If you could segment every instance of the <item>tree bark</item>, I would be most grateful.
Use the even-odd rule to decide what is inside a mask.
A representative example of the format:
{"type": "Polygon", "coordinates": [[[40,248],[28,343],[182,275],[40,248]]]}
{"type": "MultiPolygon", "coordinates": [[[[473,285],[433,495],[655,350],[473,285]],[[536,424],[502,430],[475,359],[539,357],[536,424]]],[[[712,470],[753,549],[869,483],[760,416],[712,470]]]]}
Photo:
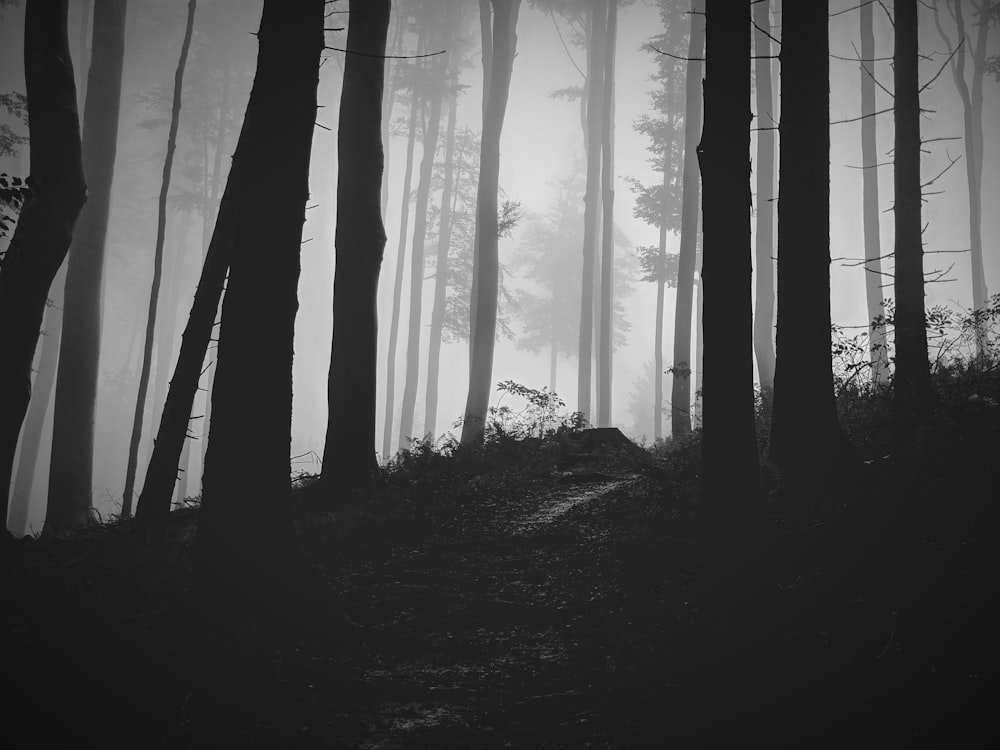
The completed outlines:
{"type": "Polygon", "coordinates": [[[461,438],[461,445],[480,444],[483,440],[492,379],[492,369],[495,343],[499,281],[498,232],[498,201],[500,158],[500,142],[516,48],[516,27],[521,0],[493,0],[494,12],[492,35],[492,68],[482,134],[476,224],[476,266],[474,276],[474,306],[471,317],[473,321],[470,338],[470,364],[469,387],[461,438]]]}
{"type": "Polygon", "coordinates": [[[894,152],[894,171],[895,263],[894,292],[896,301],[895,332],[896,352],[894,386],[894,406],[904,421],[926,415],[935,399],[929,369],[925,316],[921,208],[917,0],[896,0],[894,9],[895,47],[893,59],[895,133],[894,152]]]}
{"type": "Polygon", "coordinates": [[[25,17],[25,79],[31,149],[30,164],[32,196],[24,207],[0,271],[0,361],[0,488],[2,492],[1,518],[6,518],[12,470],[18,438],[30,402],[32,365],[50,286],[67,253],[78,217],[88,195],[82,165],[79,118],[67,32],[67,0],[33,0],[27,5],[25,17]]]}
{"type": "Polygon", "coordinates": [[[750,202],[750,51],[749,16],[733,11],[731,4],[716,0],[707,0],[706,5],[706,77],[704,83],[704,129],[698,151],[703,183],[704,242],[702,280],[704,287],[704,369],[701,519],[711,534],[727,538],[748,532],[748,522],[760,515],[759,470],[755,426],[753,379],[750,202]]]}
{"type": "MultiPolygon", "coordinates": [[[[870,329],[870,357],[873,385],[885,386],[889,379],[888,353],[884,323],[875,322],[884,318],[884,301],[881,287],[882,273],[881,255],[878,163],[876,122],[873,116],[867,116],[861,121],[862,135],[862,167],[863,181],[862,188],[866,299],[870,329]]],[[[861,28],[861,56],[863,61],[873,60],[875,56],[875,45],[873,27],[873,4],[866,4],[859,9],[861,28]]],[[[864,67],[872,63],[861,62],[861,115],[872,115],[875,111],[875,82],[864,67]]]]}
{"type": "Polygon", "coordinates": [[[386,240],[381,211],[381,188],[384,159],[381,127],[386,48],[390,13],[390,0],[351,0],[338,136],[338,166],[336,256],[333,308],[334,325],[328,395],[329,415],[321,477],[326,494],[358,487],[367,489],[379,470],[375,449],[377,343],[377,303],[378,281],[386,240]]]}
{"type": "Polygon", "coordinates": [[[760,384],[765,400],[769,400],[774,384],[775,353],[774,346],[775,281],[774,266],[775,244],[774,239],[775,129],[777,122],[772,84],[770,4],[769,0],[753,5],[754,20],[758,28],[754,33],[757,123],[756,207],[756,283],[754,329],[754,347],[760,384]]]}
{"type": "Polygon", "coordinates": [[[705,34],[704,0],[695,0],[694,11],[691,15],[691,24],[685,98],[685,138],[682,183],[682,211],[674,331],[671,400],[671,436],[677,438],[690,431],[692,422],[691,375],[691,335],[694,300],[694,278],[696,266],[700,197],[700,175],[696,152],[702,129],[702,66],[700,59],[704,56],[705,34]]]}
{"type": "Polygon", "coordinates": [[[777,352],[769,459],[787,475],[800,478],[837,467],[844,456],[845,441],[838,424],[833,383],[831,352],[829,183],[830,179],[828,2],[789,3],[783,12],[781,61],[782,65],[781,90],[782,96],[780,174],[778,216],[778,249],[777,352]]]}
{"type": "Polygon", "coordinates": [[[148,307],[142,364],[140,374],[122,502],[122,517],[128,519],[131,515],[139,449],[152,359],[159,293],[162,273],[167,201],[180,114],[184,75],[192,34],[196,0],[189,0],[185,33],[175,74],[172,112],[159,198],[159,211],[153,263],[153,275],[148,307]]]}
{"type": "Polygon", "coordinates": [[[316,113],[320,55],[324,45],[324,0],[265,1],[260,25],[258,66],[230,179],[240,181],[242,215],[233,242],[242,252],[234,254],[223,308],[215,385],[212,393],[213,413],[195,551],[193,582],[196,600],[225,625],[246,617],[281,625],[301,599],[304,574],[290,513],[290,458],[293,338],[302,233],[308,190],[309,160],[316,113]]]}
{"type": "Polygon", "coordinates": [[[598,405],[598,427],[610,427],[612,417],[613,329],[614,223],[614,148],[615,56],[617,29],[617,12],[618,0],[608,0],[607,21],[605,30],[602,111],[601,168],[602,222],[600,298],[598,405]]]}

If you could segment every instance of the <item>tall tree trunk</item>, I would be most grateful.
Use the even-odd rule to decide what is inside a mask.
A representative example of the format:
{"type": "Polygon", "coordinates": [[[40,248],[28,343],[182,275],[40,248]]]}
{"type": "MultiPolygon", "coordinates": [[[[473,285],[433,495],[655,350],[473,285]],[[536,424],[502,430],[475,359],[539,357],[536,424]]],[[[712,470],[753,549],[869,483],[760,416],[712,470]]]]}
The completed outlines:
{"type": "Polygon", "coordinates": [[[483,439],[492,380],[492,372],[495,343],[499,283],[498,230],[498,201],[500,158],[500,141],[507,103],[516,47],[516,27],[521,0],[493,0],[494,11],[492,34],[493,56],[489,92],[482,132],[476,224],[476,265],[473,282],[475,306],[470,317],[475,321],[470,338],[470,364],[469,387],[461,438],[462,445],[480,444],[483,439]]]}
{"type": "Polygon", "coordinates": [[[440,359],[448,282],[448,260],[451,238],[451,221],[452,199],[455,178],[454,171],[455,130],[456,132],[459,69],[457,53],[452,52],[450,63],[449,107],[444,170],[439,219],[438,242],[435,269],[434,292],[430,329],[425,405],[425,418],[424,433],[433,439],[436,433],[436,421],[438,406],[440,359]]]}
{"type": "Polygon", "coordinates": [[[417,128],[418,114],[424,105],[413,90],[411,105],[401,207],[400,231],[398,239],[388,346],[386,378],[386,397],[384,414],[382,454],[383,459],[388,459],[391,454],[394,415],[395,411],[395,374],[400,312],[402,304],[402,291],[412,178],[414,150],[417,128]]]}
{"type": "Polygon", "coordinates": [[[89,72],[83,126],[82,155],[89,193],[87,202],[81,212],[68,255],[63,308],[64,313],[54,402],[52,446],[45,531],[64,534],[90,523],[93,478],[95,412],[98,386],[102,320],[102,295],[106,242],[116,155],[123,66],[126,0],[110,0],[96,3],[93,20],[92,60],[89,72]]]}
{"type": "Polygon", "coordinates": [[[148,308],[144,348],[126,474],[122,505],[122,517],[127,519],[131,516],[139,447],[141,439],[143,420],[146,408],[146,398],[150,374],[160,286],[161,282],[168,192],[177,136],[183,87],[183,78],[192,34],[196,0],[189,0],[185,33],[175,74],[172,112],[159,198],[159,210],[156,241],[153,263],[153,275],[148,308]]]}
{"type": "Polygon", "coordinates": [[[57,371],[62,325],[63,295],[67,266],[63,263],[51,286],[51,301],[44,314],[44,336],[32,389],[32,395],[21,436],[21,442],[7,520],[7,529],[17,536],[23,536],[26,532],[39,452],[46,429],[46,423],[57,371]]]}
{"type": "Polygon", "coordinates": [[[87,191],[82,164],[80,130],[67,30],[67,0],[32,1],[25,10],[25,79],[29,124],[32,195],[23,209],[0,271],[0,362],[0,488],[3,502],[0,517],[6,519],[12,470],[20,431],[30,402],[32,365],[50,286],[66,256],[87,191]]]}
{"type": "Polygon", "coordinates": [[[558,343],[554,338],[550,345],[550,363],[549,386],[550,393],[556,393],[558,358],[559,352],[558,343]]]}
{"type": "Polygon", "coordinates": [[[603,100],[606,32],[607,19],[602,0],[594,0],[589,8],[590,24],[588,41],[587,94],[587,128],[585,140],[587,171],[584,201],[584,233],[583,244],[581,306],[578,359],[578,410],[587,421],[591,416],[592,365],[594,336],[594,316],[595,265],[600,224],[601,151],[602,110],[601,105],[603,100]]]}
{"type": "Polygon", "coordinates": [[[601,177],[602,187],[602,220],[599,349],[598,425],[602,427],[610,427],[612,417],[613,295],[614,253],[614,144],[615,62],[618,0],[608,0],[607,21],[605,32],[604,55],[604,79],[602,109],[601,177]]]}
{"type": "Polygon", "coordinates": [[[773,128],[777,122],[772,84],[770,4],[769,0],[753,5],[754,21],[758,28],[754,33],[757,120],[756,209],[756,289],[754,325],[754,348],[761,387],[765,401],[769,400],[774,384],[775,355],[774,346],[774,316],[775,294],[774,257],[775,252],[774,233],[775,132],[773,128]]]}
{"type": "Polygon", "coordinates": [[[749,18],[721,0],[707,0],[706,5],[706,76],[704,84],[704,129],[698,153],[703,183],[704,242],[702,280],[704,287],[704,371],[701,516],[709,532],[727,538],[747,532],[748,522],[759,514],[759,466],[755,427],[753,379],[750,203],[750,49],[749,18]]]}
{"type": "Polygon", "coordinates": [[[169,279],[166,286],[166,293],[161,295],[161,312],[163,319],[162,331],[157,338],[157,346],[152,415],[155,419],[161,414],[166,395],[174,357],[176,333],[179,311],[184,262],[193,221],[192,212],[186,212],[179,223],[169,279]]]}
{"type": "MultiPolygon", "coordinates": [[[[382,133],[384,169],[380,195],[380,202],[383,222],[384,224],[388,204],[389,182],[388,178],[391,136],[391,126],[396,96],[396,87],[394,83],[394,77],[398,61],[391,64],[387,62],[387,67],[384,77],[382,115],[381,129],[382,133]]],[[[396,20],[391,49],[392,55],[399,55],[401,50],[400,41],[402,36],[404,12],[397,10],[396,15],[396,20]]]]}
{"type": "Polygon", "coordinates": [[[685,97],[685,136],[682,184],[682,215],[674,328],[671,403],[671,435],[678,438],[691,430],[691,335],[694,298],[694,276],[696,267],[700,198],[700,174],[696,153],[702,129],[702,77],[705,36],[704,0],[695,0],[694,11],[691,15],[691,23],[685,97]]]}
{"type": "Polygon", "coordinates": [[[377,303],[378,281],[386,239],[381,213],[381,193],[383,154],[381,123],[386,48],[391,0],[351,0],[338,136],[338,166],[336,256],[333,309],[334,326],[328,395],[329,415],[321,478],[328,493],[356,487],[368,488],[378,470],[375,448],[377,343],[377,303]]]}
{"type": "Polygon", "coordinates": [[[323,46],[324,0],[265,0],[259,34],[258,66],[232,171],[240,170],[242,209],[234,240],[241,253],[234,254],[223,308],[213,401],[213,414],[195,551],[193,582],[197,600],[226,624],[243,618],[285,620],[292,605],[298,604],[304,577],[290,513],[290,458],[293,340],[303,223],[308,193],[309,159],[315,123],[320,56],[323,46]]]}
{"type": "MultiPolygon", "coordinates": [[[[662,437],[663,395],[663,347],[662,343],[664,326],[663,318],[665,305],[665,282],[661,279],[657,279],[657,288],[655,331],[654,364],[654,396],[653,411],[654,441],[659,441],[662,437]]],[[[665,235],[665,224],[661,233],[665,235]]]]}
{"type": "MultiPolygon", "coordinates": [[[[210,233],[213,229],[218,212],[219,201],[222,182],[223,164],[223,155],[226,150],[226,136],[230,111],[230,92],[232,72],[232,65],[231,61],[232,29],[227,29],[224,34],[223,47],[223,75],[222,88],[219,105],[219,116],[215,136],[212,173],[210,187],[210,191],[206,195],[208,202],[205,219],[205,225],[210,233]]],[[[210,241],[206,240],[203,244],[206,248],[210,241]]]]}
{"type": "MultiPolygon", "coordinates": [[[[882,275],[880,229],[879,189],[876,123],[873,114],[875,110],[875,82],[865,68],[867,63],[861,61],[861,115],[868,115],[862,121],[862,169],[863,179],[862,190],[865,261],[865,281],[868,321],[870,328],[870,355],[873,385],[882,386],[888,383],[889,373],[885,325],[874,321],[884,319],[884,302],[881,285],[882,275]]],[[[865,4],[859,9],[861,29],[861,56],[863,61],[869,61],[875,59],[875,45],[873,27],[873,4],[865,4]]]]}
{"type": "Polygon", "coordinates": [[[917,0],[896,0],[894,9],[895,47],[893,60],[894,74],[894,107],[895,123],[894,168],[895,265],[894,288],[896,303],[895,327],[896,363],[894,382],[894,401],[897,411],[904,417],[921,416],[929,410],[934,398],[929,368],[925,317],[921,207],[917,0]]]}
{"type": "Polygon", "coordinates": [[[414,227],[411,254],[407,349],[404,386],[400,417],[400,446],[408,447],[410,441],[418,437],[414,432],[414,414],[419,377],[421,324],[425,263],[424,255],[431,181],[437,148],[443,102],[447,78],[447,69],[445,56],[439,56],[434,60],[431,81],[430,110],[424,134],[416,200],[414,212],[414,227]]]}
{"type": "Polygon", "coordinates": [[[825,472],[838,465],[844,454],[845,443],[837,419],[832,370],[831,352],[829,183],[830,179],[828,2],[789,3],[783,12],[781,100],[794,103],[782,109],[778,228],[778,251],[777,352],[769,459],[789,476],[801,478],[814,471],[825,472]]]}

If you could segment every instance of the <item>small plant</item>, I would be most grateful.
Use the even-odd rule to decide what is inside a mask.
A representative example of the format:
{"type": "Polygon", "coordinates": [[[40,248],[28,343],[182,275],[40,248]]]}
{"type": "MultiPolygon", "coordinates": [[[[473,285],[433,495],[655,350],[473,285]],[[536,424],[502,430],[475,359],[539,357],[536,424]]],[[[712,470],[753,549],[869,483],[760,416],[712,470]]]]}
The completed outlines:
{"type": "Polygon", "coordinates": [[[563,411],[567,405],[556,393],[545,387],[539,390],[528,387],[511,380],[499,382],[497,388],[503,393],[495,406],[490,407],[488,431],[492,430],[495,434],[518,438],[536,437],[541,438],[552,435],[561,428],[576,430],[581,429],[584,421],[580,413],[567,414],[563,411]],[[517,411],[501,403],[507,394],[519,397],[525,401],[524,407],[517,411]]]}

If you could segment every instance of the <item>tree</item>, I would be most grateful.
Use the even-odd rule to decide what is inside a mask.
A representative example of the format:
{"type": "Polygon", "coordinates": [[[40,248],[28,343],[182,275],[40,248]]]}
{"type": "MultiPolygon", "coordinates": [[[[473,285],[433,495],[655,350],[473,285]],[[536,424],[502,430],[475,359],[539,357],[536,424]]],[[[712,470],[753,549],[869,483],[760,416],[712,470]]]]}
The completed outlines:
{"type": "Polygon", "coordinates": [[[893,57],[895,137],[894,144],[894,176],[895,260],[894,293],[896,304],[895,327],[895,346],[894,405],[899,414],[906,418],[925,415],[935,399],[929,369],[924,298],[923,255],[921,216],[920,149],[917,0],[897,0],[894,7],[895,46],[893,57]]]}
{"type": "Polygon", "coordinates": [[[863,177],[862,192],[866,298],[869,324],[871,328],[870,341],[870,358],[872,369],[872,380],[875,385],[885,385],[889,379],[889,366],[884,314],[884,300],[881,286],[882,272],[881,255],[878,163],[875,112],[875,79],[866,66],[876,57],[873,24],[874,9],[871,3],[860,6],[861,52],[860,73],[861,77],[862,145],[862,171],[863,177]]]}
{"type": "Polygon", "coordinates": [[[338,164],[336,260],[333,307],[334,325],[328,396],[329,415],[321,479],[328,491],[369,486],[378,469],[375,453],[375,437],[378,281],[386,239],[381,213],[381,192],[383,157],[381,122],[386,48],[391,0],[351,0],[338,138],[338,164]]]}
{"type": "Polygon", "coordinates": [[[703,203],[704,371],[701,514],[706,527],[715,535],[725,538],[746,533],[748,522],[760,514],[759,471],[754,412],[750,240],[750,55],[749,15],[720,0],[706,0],[706,77],[704,83],[704,128],[698,152],[704,191],[703,203]]]}
{"type": "Polygon", "coordinates": [[[86,186],[82,166],[80,128],[67,34],[67,0],[33,0],[25,10],[25,63],[26,101],[31,141],[31,196],[24,208],[0,270],[0,350],[0,485],[2,496],[1,519],[7,516],[9,491],[15,451],[31,395],[31,369],[50,286],[67,253],[79,213],[86,200],[86,186]]]}
{"type": "Polygon", "coordinates": [[[777,349],[769,459],[787,474],[801,478],[811,471],[828,469],[843,457],[845,444],[837,419],[831,359],[829,172],[829,75],[828,2],[788,3],[783,7],[781,98],[786,103],[782,110],[778,216],[778,248],[777,349]]]}
{"type": "Polygon", "coordinates": [[[105,250],[116,154],[124,51],[126,0],[110,0],[94,5],[93,40],[83,125],[82,158],[89,191],[88,201],[82,209],[68,255],[53,420],[52,454],[50,459],[48,505],[44,530],[55,533],[69,532],[90,523],[94,443],[95,407],[97,398],[101,333],[101,308],[105,250]]]}
{"type": "Polygon", "coordinates": [[[697,257],[700,181],[696,150],[702,133],[702,64],[705,42],[705,18],[702,12],[704,2],[696,0],[692,14],[685,94],[685,132],[683,164],[681,229],[676,302],[671,397],[671,434],[676,439],[691,430],[691,333],[694,302],[694,277],[697,257]]]}
{"type": "Polygon", "coordinates": [[[768,397],[773,390],[775,361],[774,342],[774,309],[775,299],[774,258],[775,251],[774,234],[775,130],[776,120],[772,81],[770,2],[766,0],[753,4],[754,35],[757,124],[756,203],[756,246],[755,258],[756,282],[754,328],[754,349],[762,392],[768,397]]]}
{"type": "Polygon", "coordinates": [[[290,512],[290,452],[293,338],[301,238],[308,191],[309,160],[316,113],[319,60],[323,47],[324,1],[309,0],[293,3],[265,0],[260,26],[258,66],[230,178],[240,180],[242,217],[233,234],[240,253],[233,255],[222,315],[216,377],[212,394],[213,413],[195,551],[194,584],[198,600],[225,619],[243,616],[284,619],[301,582],[300,559],[290,512]]]}
{"type": "Polygon", "coordinates": [[[601,182],[602,216],[600,300],[598,339],[598,427],[610,427],[612,414],[611,392],[612,378],[612,340],[614,253],[614,126],[615,64],[618,0],[607,0],[607,19],[605,27],[603,82],[601,108],[601,182]]]}
{"type": "Polygon", "coordinates": [[[516,45],[516,29],[520,0],[493,0],[493,26],[491,35],[484,33],[484,48],[489,44],[491,52],[489,85],[484,93],[484,111],[477,209],[470,338],[470,364],[469,387],[461,438],[463,446],[482,442],[491,387],[493,358],[496,334],[499,270],[498,242],[499,238],[498,199],[500,160],[500,140],[508,96],[516,45]]]}

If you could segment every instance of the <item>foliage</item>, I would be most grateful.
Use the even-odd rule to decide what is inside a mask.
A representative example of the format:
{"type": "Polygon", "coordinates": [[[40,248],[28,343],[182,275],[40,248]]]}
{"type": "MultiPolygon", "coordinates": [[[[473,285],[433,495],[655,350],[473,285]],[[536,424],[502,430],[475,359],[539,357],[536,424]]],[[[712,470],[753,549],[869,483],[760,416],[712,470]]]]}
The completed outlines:
{"type": "MultiPolygon", "coordinates": [[[[27,116],[27,104],[25,95],[15,91],[0,93],[0,108],[4,108],[19,123],[26,126],[28,121],[27,116]]],[[[6,123],[0,123],[0,157],[12,157],[16,155],[19,146],[28,143],[28,137],[17,132],[6,123]]]]}
{"type": "Polygon", "coordinates": [[[672,253],[661,253],[657,246],[641,246],[636,248],[636,255],[639,261],[642,281],[651,282],[662,282],[667,286],[673,288],[677,285],[679,262],[679,255],[672,253]]]}
{"type": "MultiPolygon", "coordinates": [[[[30,178],[23,180],[19,177],[8,175],[3,172],[0,176],[0,240],[11,236],[19,214],[30,195],[30,178]]],[[[0,253],[0,264],[4,256],[0,253]]]]}

